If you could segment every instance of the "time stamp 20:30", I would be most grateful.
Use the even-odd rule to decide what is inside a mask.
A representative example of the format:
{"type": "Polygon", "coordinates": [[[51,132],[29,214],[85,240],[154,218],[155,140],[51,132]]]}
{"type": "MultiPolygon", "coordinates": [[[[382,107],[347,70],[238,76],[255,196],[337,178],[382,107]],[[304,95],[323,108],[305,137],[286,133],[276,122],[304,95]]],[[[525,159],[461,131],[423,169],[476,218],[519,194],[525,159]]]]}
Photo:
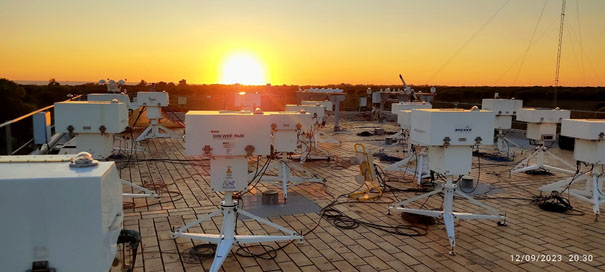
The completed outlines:
{"type": "Polygon", "coordinates": [[[589,254],[570,254],[566,255],[556,254],[541,254],[537,255],[525,254],[519,255],[511,255],[511,262],[560,262],[564,261],[569,262],[592,262],[594,257],[589,254]]]}

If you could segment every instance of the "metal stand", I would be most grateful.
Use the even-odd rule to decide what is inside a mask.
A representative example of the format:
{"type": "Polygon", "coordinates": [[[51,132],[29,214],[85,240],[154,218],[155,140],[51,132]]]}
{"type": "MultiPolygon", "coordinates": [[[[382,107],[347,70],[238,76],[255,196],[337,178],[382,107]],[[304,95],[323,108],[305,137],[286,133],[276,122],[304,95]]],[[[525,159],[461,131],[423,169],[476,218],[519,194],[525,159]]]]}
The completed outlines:
{"type": "Polygon", "coordinates": [[[513,146],[517,148],[520,148],[520,146],[513,142],[509,139],[505,137],[502,129],[499,129],[498,131],[496,145],[498,151],[504,153],[505,153],[510,157],[513,153],[511,149],[512,145],[513,146]]]}
{"type": "Polygon", "coordinates": [[[505,225],[506,217],[498,212],[497,210],[476,200],[459,190],[457,190],[457,185],[453,183],[453,176],[446,176],[446,183],[439,188],[431,192],[411,198],[388,207],[388,214],[393,209],[403,212],[439,218],[443,218],[446,228],[446,230],[451,248],[450,255],[455,255],[455,236],[454,219],[482,219],[497,220],[499,225],[505,225]],[[403,208],[407,204],[422,199],[427,198],[438,193],[443,193],[444,200],[443,205],[443,211],[403,208]],[[489,214],[474,214],[457,212],[453,212],[454,196],[456,194],[465,198],[475,205],[483,208],[487,210],[489,214]]]}
{"type": "Polygon", "coordinates": [[[137,193],[123,193],[122,195],[123,197],[136,198],[159,198],[160,196],[155,192],[143,187],[130,182],[125,180],[121,180],[121,183],[134,189],[142,191],[143,193],[135,194],[137,193]]]}
{"type": "Polygon", "coordinates": [[[144,132],[139,135],[136,140],[137,141],[141,141],[146,139],[155,138],[181,138],[182,136],[167,128],[160,124],[158,119],[154,119],[150,120],[150,125],[146,128],[144,132]]]}
{"type": "Polygon", "coordinates": [[[329,99],[335,106],[334,113],[335,117],[334,122],[334,131],[340,131],[340,127],[339,123],[340,117],[340,104],[345,98],[344,92],[342,95],[329,95],[329,99]]]}
{"type": "MultiPolygon", "coordinates": [[[[267,172],[273,169],[277,170],[278,174],[277,176],[265,175],[262,176],[261,181],[280,182],[282,183],[284,202],[287,202],[287,192],[288,182],[292,182],[292,185],[297,185],[303,182],[324,182],[324,180],[318,177],[309,170],[297,163],[293,163],[288,161],[286,157],[286,153],[283,153],[282,158],[278,161],[273,162],[268,165],[267,172]],[[304,176],[292,176],[292,169],[298,172],[302,172],[304,176]]],[[[250,176],[253,177],[254,173],[250,173],[250,176]]]]}
{"type": "Polygon", "coordinates": [[[221,208],[216,210],[193,221],[178,229],[172,234],[173,238],[182,237],[208,242],[213,244],[217,244],[217,247],[214,260],[210,269],[211,272],[215,272],[219,270],[234,244],[243,244],[267,242],[287,241],[299,239],[302,244],[303,235],[299,235],[295,232],[252,214],[244,210],[238,208],[238,201],[233,201],[233,196],[230,192],[226,192],[224,200],[221,203],[221,208]],[[280,236],[260,235],[240,235],[236,234],[236,221],[240,214],[247,217],[281,231],[287,235],[280,236]],[[220,213],[224,216],[220,234],[190,233],[184,233],[187,229],[197,226],[202,222],[207,221],[220,213]]]}
{"type": "Polygon", "coordinates": [[[603,184],[605,177],[600,167],[602,165],[593,165],[593,171],[588,174],[583,174],[577,177],[573,177],[556,182],[539,188],[541,192],[549,193],[555,191],[562,192],[566,189],[569,189],[569,194],[578,198],[583,201],[593,204],[593,210],[597,221],[600,214],[600,205],[605,203],[605,195],[602,194],[603,190],[603,184]],[[567,188],[573,183],[585,183],[584,189],[582,190],[567,188]]]}
{"type": "Polygon", "coordinates": [[[129,152],[147,152],[147,149],[139,144],[138,142],[125,139],[124,137],[118,136],[114,136],[114,139],[116,139],[119,141],[124,142],[125,146],[126,147],[117,146],[119,147],[114,146],[113,149],[114,150],[124,151],[129,152]]]}
{"type": "Polygon", "coordinates": [[[411,175],[415,175],[417,179],[417,184],[420,185],[423,177],[424,178],[430,177],[430,172],[428,168],[428,155],[424,147],[419,147],[419,151],[415,153],[410,155],[404,159],[388,166],[383,169],[386,171],[402,171],[406,173],[411,175]],[[415,161],[416,161],[416,166],[415,170],[407,167],[409,163],[415,161]]]}
{"type": "Polygon", "coordinates": [[[147,116],[150,121],[150,125],[137,137],[136,141],[141,141],[146,139],[155,138],[181,138],[182,136],[167,128],[163,126],[159,123],[159,119],[162,117],[161,112],[161,107],[150,107],[148,106],[146,110],[147,112],[147,116]]]}
{"type": "MultiPolygon", "coordinates": [[[[317,137],[314,133],[312,136],[304,136],[306,140],[301,140],[302,144],[302,149],[300,157],[300,162],[303,163],[308,159],[313,160],[329,160],[329,153],[326,151],[318,147],[318,142],[317,137]],[[315,155],[310,153],[315,150],[322,153],[322,155],[315,155]]],[[[341,143],[337,141],[338,145],[341,143]]]]}
{"type": "Polygon", "coordinates": [[[536,150],[512,169],[511,172],[515,173],[522,172],[539,169],[547,169],[572,174],[576,172],[573,170],[556,167],[545,164],[545,155],[548,155],[553,158],[557,160],[569,168],[574,169],[574,166],[548,151],[544,144],[544,141],[542,140],[536,150]],[[529,165],[530,160],[536,156],[536,164],[529,165]]]}

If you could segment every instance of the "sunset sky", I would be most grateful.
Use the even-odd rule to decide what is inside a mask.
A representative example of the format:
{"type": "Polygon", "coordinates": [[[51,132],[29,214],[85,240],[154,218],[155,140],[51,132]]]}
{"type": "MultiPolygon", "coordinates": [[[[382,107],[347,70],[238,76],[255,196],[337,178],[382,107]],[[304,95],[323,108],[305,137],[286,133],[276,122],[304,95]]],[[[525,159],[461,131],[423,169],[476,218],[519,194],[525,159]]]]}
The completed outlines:
{"type": "MultiPolygon", "coordinates": [[[[523,66],[519,68],[546,0],[421,0],[372,1],[344,0],[298,1],[290,0],[268,1],[129,1],[84,1],[80,0],[46,1],[26,1],[0,0],[0,77],[18,80],[96,81],[103,78],[174,82],[184,78],[190,83],[227,83],[238,82],[260,84],[328,84],[333,83],[372,84],[398,84],[400,72],[410,84],[449,85],[553,85],[554,80],[561,0],[548,0],[523,66]],[[483,28],[484,24],[503,6],[502,10],[483,28]]],[[[605,0],[568,0],[560,84],[567,86],[605,86],[605,0]]]]}

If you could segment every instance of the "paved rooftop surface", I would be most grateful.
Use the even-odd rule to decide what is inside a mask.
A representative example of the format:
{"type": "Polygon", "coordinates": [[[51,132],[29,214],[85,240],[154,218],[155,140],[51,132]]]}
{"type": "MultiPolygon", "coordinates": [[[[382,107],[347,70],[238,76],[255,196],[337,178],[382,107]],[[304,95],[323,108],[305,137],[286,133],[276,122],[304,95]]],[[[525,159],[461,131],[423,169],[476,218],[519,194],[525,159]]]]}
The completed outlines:
{"type": "MultiPolygon", "coordinates": [[[[498,189],[476,198],[506,214],[508,226],[497,226],[495,221],[481,220],[456,221],[456,256],[448,256],[449,244],[443,223],[429,226],[427,236],[411,237],[392,234],[363,226],[353,229],[339,229],[315,213],[300,214],[269,218],[273,222],[299,232],[305,232],[320,222],[316,230],[305,236],[304,243],[290,243],[271,260],[237,256],[234,249],[223,265],[224,271],[496,271],[605,271],[605,218],[596,223],[590,204],[571,198],[574,207],[585,212],[583,217],[543,211],[530,203],[531,194],[540,194],[537,187],[572,176],[558,173],[551,176],[520,173],[508,174],[512,163],[483,161],[480,176],[480,182],[498,189]],[[548,255],[561,255],[561,261],[513,261],[514,255],[548,255]],[[582,255],[592,255],[592,261],[584,261],[582,255]],[[581,256],[577,262],[569,259],[575,255],[581,256]]],[[[124,228],[138,230],[142,236],[142,247],[139,251],[135,271],[207,271],[214,258],[198,259],[188,256],[189,249],[200,242],[182,238],[171,239],[171,228],[180,226],[219,207],[223,195],[209,190],[209,161],[184,162],[175,160],[194,159],[184,157],[184,143],[182,139],[151,139],[141,144],[148,151],[132,154],[136,159],[119,171],[122,178],[138,184],[157,187],[164,196],[160,200],[138,199],[125,203],[124,228]]],[[[323,208],[332,201],[334,196],[349,193],[359,187],[353,177],[360,173],[357,166],[344,166],[337,162],[353,155],[353,145],[358,142],[364,144],[371,154],[382,149],[394,156],[403,157],[401,146],[384,146],[384,136],[359,137],[355,133],[381,126],[388,131],[396,131],[396,123],[379,124],[363,121],[345,121],[342,126],[346,131],[334,135],[342,144],[319,144],[338,161],[308,161],[303,165],[326,180],[325,184],[307,182],[288,189],[310,199],[323,208]]],[[[408,224],[398,213],[386,214],[388,202],[410,198],[417,194],[413,192],[388,192],[378,203],[348,204],[335,207],[353,218],[389,225],[408,224]]],[[[237,225],[239,233],[267,234],[275,231],[248,219],[237,225]]],[[[390,184],[400,188],[414,188],[412,177],[396,173],[388,173],[390,184]]],[[[218,233],[222,217],[216,217],[211,221],[189,231],[218,233]]],[[[482,212],[466,200],[456,199],[454,209],[467,212],[482,212]]],[[[442,197],[434,196],[424,206],[436,210],[441,207],[442,197]]],[[[251,193],[258,194],[264,190],[280,188],[269,183],[261,183],[251,193]]],[[[571,152],[553,148],[554,152],[572,162],[571,152]]],[[[474,158],[473,176],[478,177],[477,158],[474,158]]],[[[383,167],[387,163],[376,162],[383,167]]]]}

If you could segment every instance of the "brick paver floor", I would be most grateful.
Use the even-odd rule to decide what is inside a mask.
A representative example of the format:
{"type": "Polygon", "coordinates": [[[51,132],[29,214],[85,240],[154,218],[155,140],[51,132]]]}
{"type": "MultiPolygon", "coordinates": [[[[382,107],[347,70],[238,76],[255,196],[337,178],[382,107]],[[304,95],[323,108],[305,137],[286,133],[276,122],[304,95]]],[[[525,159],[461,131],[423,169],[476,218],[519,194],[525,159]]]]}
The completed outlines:
{"type": "MultiPolygon", "coordinates": [[[[457,256],[448,255],[449,245],[443,224],[430,225],[427,236],[413,237],[401,236],[362,226],[355,229],[339,229],[315,213],[269,218],[274,222],[299,232],[305,232],[320,222],[315,231],[305,236],[304,244],[295,242],[277,252],[277,257],[271,260],[237,256],[234,249],[223,265],[224,271],[495,271],[605,271],[605,223],[596,221],[590,204],[571,198],[571,204],[586,213],[582,217],[542,211],[527,200],[539,192],[537,187],[571,176],[558,173],[552,176],[539,176],[522,173],[509,174],[510,164],[481,160],[480,181],[500,189],[492,193],[477,198],[507,214],[507,226],[497,226],[495,222],[483,220],[456,221],[457,256]],[[561,261],[513,261],[514,255],[562,255],[561,261]],[[592,261],[583,260],[586,255],[592,256],[592,261]],[[580,260],[569,260],[579,254],[580,260]]],[[[151,139],[141,145],[148,150],[134,154],[135,158],[120,171],[121,178],[149,186],[153,183],[164,192],[161,200],[135,199],[125,203],[124,228],[138,230],[142,237],[142,246],[139,250],[135,271],[207,271],[213,258],[201,260],[189,258],[188,249],[199,242],[183,238],[173,239],[170,230],[217,208],[223,195],[209,190],[209,161],[181,161],[190,158],[184,157],[184,143],[182,139],[151,139]]],[[[311,199],[322,207],[331,202],[335,196],[351,192],[359,186],[353,177],[359,173],[358,166],[342,167],[334,162],[310,161],[303,165],[327,180],[324,184],[311,183],[294,186],[289,189],[311,199]]],[[[394,156],[402,157],[402,146],[384,146],[384,136],[359,137],[355,133],[381,126],[388,131],[397,130],[394,123],[379,124],[368,122],[343,121],[343,127],[348,131],[336,134],[330,132],[334,138],[341,140],[342,144],[320,144],[321,147],[340,160],[353,156],[353,144],[362,142],[371,153],[382,150],[394,156]]],[[[387,202],[413,197],[417,193],[409,192],[389,193],[380,200],[382,204],[349,204],[337,206],[339,210],[354,218],[390,225],[407,224],[398,213],[386,214],[387,202]]],[[[276,232],[263,225],[246,220],[237,226],[240,233],[266,234],[276,232]]],[[[403,181],[391,184],[401,188],[414,188],[411,176],[388,172],[390,180],[403,181]]],[[[216,216],[212,221],[204,223],[190,231],[217,233],[222,219],[216,216]]],[[[455,211],[480,212],[476,207],[461,199],[455,199],[455,211]]],[[[428,200],[424,207],[435,209],[441,208],[442,197],[436,196],[428,200]]],[[[279,188],[268,183],[260,183],[253,193],[279,188]]],[[[572,162],[571,152],[556,149],[555,152],[572,162]]],[[[472,176],[478,177],[479,168],[475,157],[472,176]]]]}

